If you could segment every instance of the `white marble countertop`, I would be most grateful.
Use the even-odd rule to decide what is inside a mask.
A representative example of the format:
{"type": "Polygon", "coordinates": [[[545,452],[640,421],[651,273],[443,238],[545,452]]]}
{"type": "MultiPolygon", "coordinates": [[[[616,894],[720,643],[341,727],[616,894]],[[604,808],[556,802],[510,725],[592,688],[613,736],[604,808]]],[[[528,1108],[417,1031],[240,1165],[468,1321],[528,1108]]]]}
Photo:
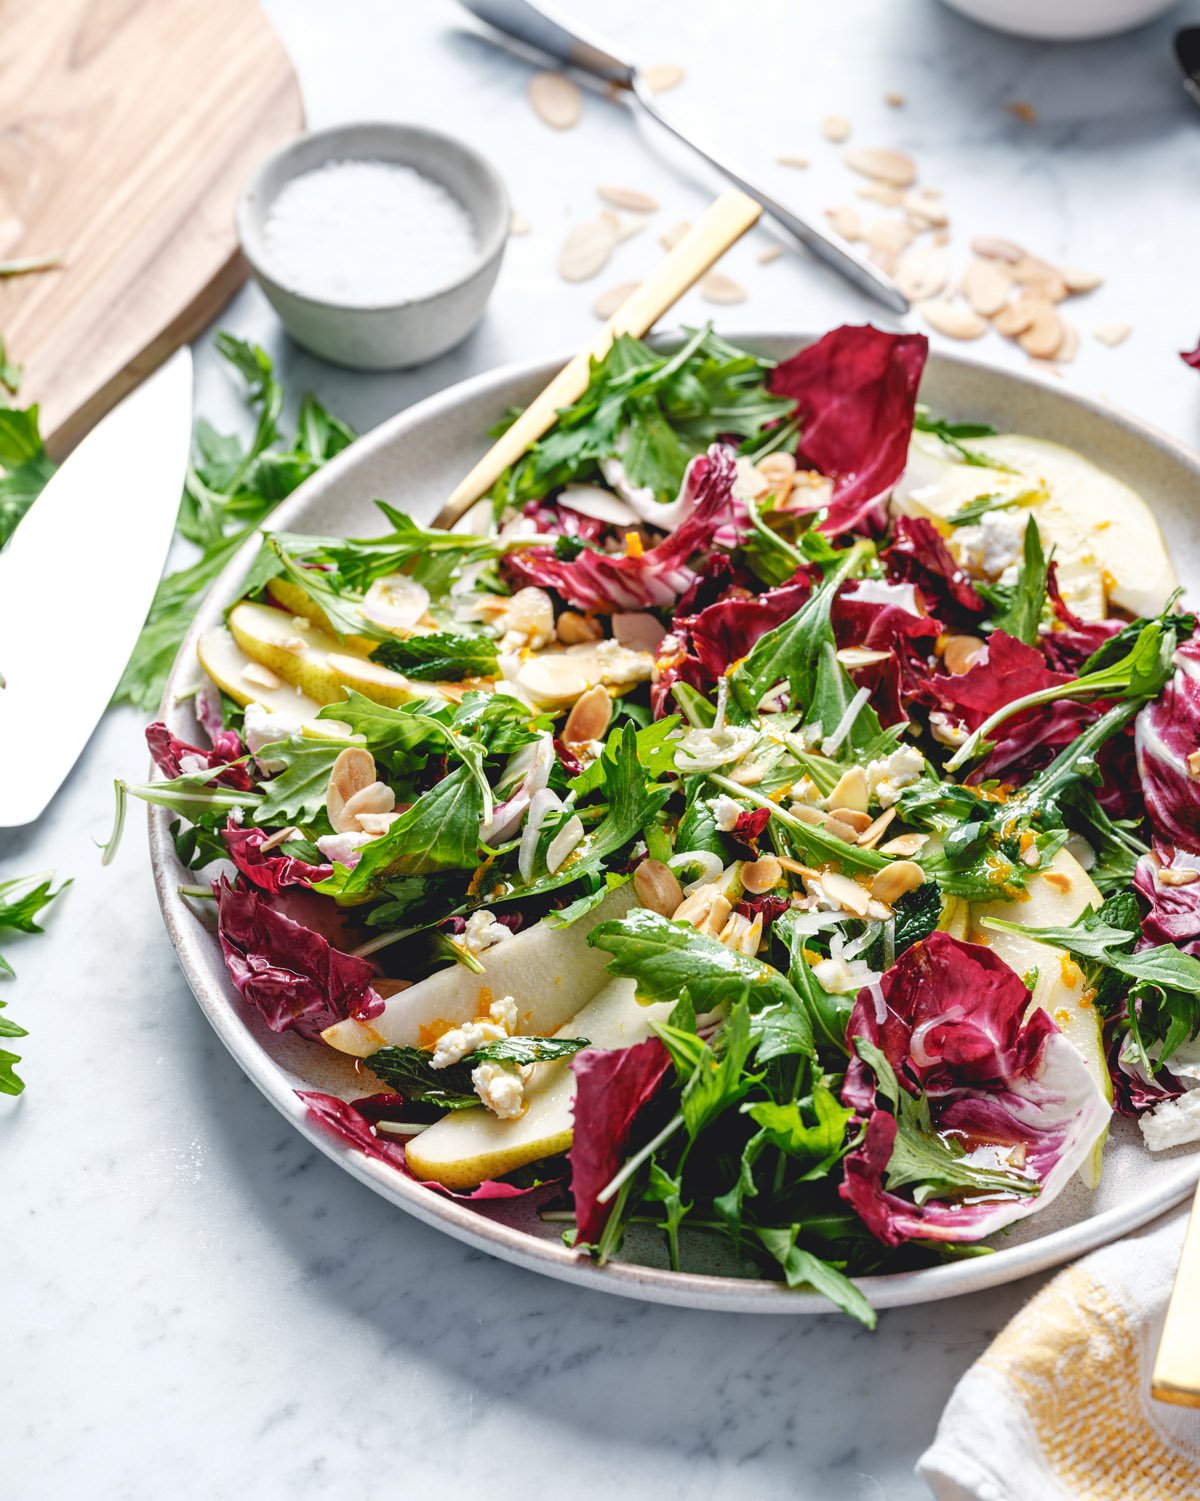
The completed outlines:
{"type": "MultiPolygon", "coordinates": [[[[144,768],[138,715],[110,713],[49,815],[33,830],[0,834],[0,876],[52,866],[76,879],[41,938],[5,945],[19,976],[3,993],[24,1025],[26,1096],[0,1103],[3,1494],[15,1501],[120,1501],[429,1496],[476,1488],[498,1501],[578,1488],[596,1496],[904,1499],[927,1494],[911,1471],[958,1376],[1037,1283],[883,1316],[873,1337],[845,1321],[699,1315],[585,1294],[484,1257],[410,1220],[334,1167],[286,1126],[221,1049],[192,1000],[158,918],[138,816],[113,867],[102,871],[91,840],[108,832],[111,777],[144,768]]],[[[1200,442],[1200,379],[1175,357],[1200,331],[1200,117],[1178,89],[1168,45],[1173,23],[1200,13],[1196,0],[1159,25],[1116,41],[1073,47],[1032,47],[979,30],[929,0],[846,0],[822,7],[790,0],[613,0],[581,9],[643,59],[683,64],[689,79],[669,100],[811,212],[852,198],[848,177],[817,129],[827,112],[849,116],[858,143],[904,145],[948,198],[959,256],[970,233],[1005,233],[1047,256],[1103,271],[1105,287],[1071,313],[1085,337],[1065,381],[1116,400],[1189,441],[1200,442]],[[1092,324],[1129,321],[1135,332],[1116,352],[1094,343],[1092,324]],[[1034,103],[1040,123],[1024,125],[1001,107],[1014,98],[1034,103]],[[781,151],[812,155],[806,174],[773,164],[781,151]]],[[[296,63],[313,125],[357,117],[413,118],[467,135],[497,162],[534,233],[513,240],[485,326],[459,350],[417,373],[368,377],[332,370],[288,347],[256,290],[245,290],[221,323],[269,345],[294,392],[310,388],[362,430],[429,392],[508,359],[570,348],[594,327],[588,305],[601,287],[640,275],[660,253],[652,231],[627,242],[598,283],[569,288],[553,272],[568,222],[594,212],[596,182],[630,183],[662,198],[657,228],[696,215],[704,192],[650,152],[622,108],[590,95],[577,131],[552,134],[528,111],[525,66],[466,35],[452,0],[270,0],[269,9],[296,63]]],[[[830,276],[792,257],[759,267],[761,233],[733,251],[725,268],[750,290],[744,306],[719,310],[722,328],[821,327],[876,312],[830,276]]],[[[201,355],[197,408],[226,427],[240,419],[236,390],[211,353],[201,355]]],[[[993,336],[973,349],[988,360],[1025,364],[1021,353],[993,336]]],[[[710,312],[692,296],[679,312],[685,322],[710,312]]]]}

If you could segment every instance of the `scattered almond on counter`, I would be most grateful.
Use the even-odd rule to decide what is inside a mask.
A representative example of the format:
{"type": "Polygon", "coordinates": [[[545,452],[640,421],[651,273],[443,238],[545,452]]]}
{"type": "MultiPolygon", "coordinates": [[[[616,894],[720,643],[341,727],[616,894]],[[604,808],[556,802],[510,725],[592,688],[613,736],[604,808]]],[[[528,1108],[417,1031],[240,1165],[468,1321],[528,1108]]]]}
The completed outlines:
{"type": "Polygon", "coordinates": [[[674,88],[684,81],[685,71],[681,66],[670,64],[662,64],[639,70],[639,77],[653,93],[662,93],[674,88]]]}
{"type": "Polygon", "coordinates": [[[785,153],[777,156],[776,160],[779,165],[795,169],[805,169],[809,167],[809,159],[805,156],[797,154],[785,153]]]}
{"type": "Polygon", "coordinates": [[[1003,108],[1024,124],[1035,125],[1038,121],[1038,116],[1035,106],[1027,101],[1015,100],[1006,102],[1003,108]]]}
{"type": "Polygon", "coordinates": [[[1096,327],[1093,331],[1097,340],[1109,347],[1115,347],[1126,340],[1132,332],[1132,325],[1125,323],[1113,323],[1096,327]]]}
{"type": "Polygon", "coordinates": [[[656,212],[660,206],[658,200],[647,194],[635,189],[619,185],[599,185],[596,190],[599,198],[617,208],[640,214],[648,214],[656,212]]]}
{"type": "Polygon", "coordinates": [[[759,251],[756,259],[759,265],[767,265],[780,258],[784,252],[784,247],[777,243],[765,247],[759,251]]]}
{"type": "Polygon", "coordinates": [[[965,341],[977,339],[985,333],[988,327],[987,322],[966,305],[946,299],[936,299],[919,304],[919,311],[927,323],[933,328],[949,337],[965,341]]]}
{"type": "Polygon", "coordinates": [[[976,258],[969,263],[962,279],[961,290],[975,312],[984,317],[991,317],[1000,312],[1008,300],[1012,286],[1012,278],[1003,263],[976,258]]]}
{"type": "Polygon", "coordinates": [[[847,117],[835,114],[831,114],[822,121],[821,130],[826,140],[838,145],[849,138],[851,131],[851,125],[847,117]]]}
{"type": "Polygon", "coordinates": [[[843,155],[847,166],[860,175],[888,183],[898,188],[908,188],[915,182],[917,174],[916,163],[906,153],[889,148],[873,148],[866,147],[848,149],[843,155]]]}
{"type": "Polygon", "coordinates": [[[529,234],[531,229],[530,223],[526,217],[517,210],[512,210],[510,218],[510,234],[514,236],[520,236],[529,234]]]}
{"type": "Polygon", "coordinates": [[[602,321],[607,321],[638,287],[639,283],[635,281],[629,281],[611,287],[597,296],[591,307],[592,313],[602,321]]]}
{"type": "Polygon", "coordinates": [[[826,217],[835,232],[848,241],[856,241],[862,239],[862,223],[859,213],[851,205],[839,205],[826,211],[826,217]]]}
{"type": "Polygon", "coordinates": [[[594,276],[608,263],[617,242],[617,235],[610,221],[600,218],[579,223],[570,231],[557,259],[559,275],[568,282],[582,282],[594,276]]]}
{"type": "Polygon", "coordinates": [[[905,250],[898,259],[894,271],[894,279],[901,290],[912,302],[921,303],[931,300],[943,292],[949,279],[950,271],[949,257],[946,249],[930,246],[914,246],[905,250]]]}
{"type": "Polygon", "coordinates": [[[627,214],[619,214],[610,210],[602,210],[600,218],[611,224],[618,242],[622,242],[634,236],[645,228],[647,221],[646,215],[633,213],[627,214]]]}
{"type": "Polygon", "coordinates": [[[713,304],[730,305],[745,301],[747,294],[745,289],[736,281],[720,272],[710,270],[699,283],[699,289],[702,299],[713,304]]]}
{"type": "Polygon", "coordinates": [[[886,92],[883,97],[886,104],[893,108],[900,108],[904,107],[906,103],[906,99],[903,94],[896,92],[886,92]]]}
{"type": "Polygon", "coordinates": [[[553,128],[563,130],[574,127],[580,119],[582,110],[582,96],[579,86],[571,79],[562,74],[553,72],[540,72],[531,77],[528,88],[528,97],[534,110],[542,121],[553,128]]]}

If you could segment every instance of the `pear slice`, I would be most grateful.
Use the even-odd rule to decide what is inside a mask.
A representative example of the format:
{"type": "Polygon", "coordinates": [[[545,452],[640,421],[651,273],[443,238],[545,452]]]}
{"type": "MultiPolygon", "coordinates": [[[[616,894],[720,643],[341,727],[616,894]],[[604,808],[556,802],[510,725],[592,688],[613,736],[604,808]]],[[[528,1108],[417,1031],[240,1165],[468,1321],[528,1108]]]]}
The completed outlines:
{"type": "MultiPolygon", "coordinates": [[[[1135,491],[1070,449],[1036,438],[1009,434],[970,440],[973,449],[1007,467],[989,468],[958,463],[932,434],[916,434],[912,442],[906,471],[895,492],[892,504],[904,514],[923,516],[944,524],[969,501],[984,494],[1013,496],[1037,489],[1045,494],[1020,510],[1036,518],[1047,553],[1053,545],[1065,600],[1083,619],[1104,619],[1106,602],[1138,616],[1159,613],[1178,584],[1162,533],[1148,505],[1135,491]]],[[[945,541],[957,558],[962,546],[952,528],[945,541]]]]}
{"type": "MultiPolygon", "coordinates": [[[[1107,1100],[1113,1101],[1112,1084],[1104,1051],[1101,1018],[1085,991],[1082,973],[1065,950],[1017,934],[984,928],[982,919],[992,917],[1036,927],[1060,927],[1072,924],[1089,906],[1100,906],[1101,894],[1078,862],[1067,850],[1060,850],[1044,871],[1028,878],[1025,899],[971,904],[971,939],[992,948],[1019,976],[1037,970],[1031,1007],[1045,1010],[1082,1057],[1107,1100]]],[[[1087,1185],[1094,1188],[1099,1182],[1105,1131],[1080,1171],[1087,1185]]]]}
{"type": "Polygon", "coordinates": [[[364,1059],[383,1046],[432,1046],[441,1032],[486,1013],[491,1000],[510,995],[516,999],[520,1013],[519,1032],[549,1036],[580,1009],[605,982],[608,954],[587,944],[587,935],[597,923],[623,915],[633,903],[632,886],[612,891],[594,911],[565,928],[554,928],[543,920],[482,953],[483,973],[477,974],[456,963],[387,999],[383,1012],[364,1023],[350,1018],[323,1031],[323,1041],[339,1050],[364,1059]]]}
{"type": "Polygon", "coordinates": [[[401,674],[380,664],[341,650],[335,650],[327,656],[327,666],[339,683],[362,694],[383,706],[392,707],[433,697],[461,697],[460,685],[412,680],[401,674]]]}
{"type": "MultiPolygon", "coordinates": [[[[222,692],[242,707],[254,701],[270,712],[285,716],[288,720],[318,723],[317,716],[321,704],[286,681],[276,688],[250,682],[245,677],[246,670],[254,667],[253,659],[244,652],[225,626],[209,629],[200,639],[197,650],[198,660],[205,673],[222,692]]],[[[320,733],[328,734],[327,728],[320,733]]]]}
{"type": "MultiPolygon", "coordinates": [[[[503,1120],[484,1108],[452,1111],[408,1143],[406,1153],[409,1169],[418,1177],[458,1190],[472,1187],[487,1179],[499,1177],[527,1164],[566,1151],[572,1142],[575,1077],[567,1060],[536,1064],[526,1085],[526,1110],[519,1118],[503,1120]]],[[[559,1030],[557,1036],[587,1038],[592,1046],[606,1049],[625,1048],[651,1036],[650,1021],[666,1021],[673,1007],[667,1002],[643,1006],[636,1001],[634,981],[613,978],[559,1030]]]]}
{"type": "MultiPolygon", "coordinates": [[[[281,610],[253,602],[242,601],[230,612],[227,623],[234,640],[252,660],[322,705],[339,701],[347,697],[341,680],[329,664],[329,653],[343,651],[343,644],[327,633],[281,610]]],[[[249,683],[253,690],[259,685],[249,683]]]]}
{"type": "MultiPolygon", "coordinates": [[[[266,587],[272,601],[292,618],[306,621],[332,638],[336,638],[336,634],[324,610],[293,580],[284,576],[277,576],[269,581],[266,587]]],[[[367,655],[378,642],[369,636],[350,635],[342,639],[345,649],[359,655],[367,655]]]]}

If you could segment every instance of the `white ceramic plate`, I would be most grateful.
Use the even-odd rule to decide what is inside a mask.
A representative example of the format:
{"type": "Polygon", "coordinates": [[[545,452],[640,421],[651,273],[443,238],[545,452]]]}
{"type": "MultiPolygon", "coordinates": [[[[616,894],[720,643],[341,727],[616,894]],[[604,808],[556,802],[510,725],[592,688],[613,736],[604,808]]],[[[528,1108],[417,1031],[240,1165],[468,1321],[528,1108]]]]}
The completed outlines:
{"type": "MultiPolygon", "coordinates": [[[[150,811],[151,856],[163,915],[189,983],[218,1036],[266,1097],[321,1150],[379,1193],[425,1222],[507,1260],[567,1281],[652,1301],[706,1309],[803,1314],[830,1311],[825,1301],[752,1276],[725,1251],[697,1235],[693,1256],[697,1271],[673,1273],[665,1266],[657,1234],[629,1240],[623,1261],[600,1268],[563,1248],[560,1225],[543,1225],[523,1199],[479,1208],[434,1194],[338,1140],[309,1120],[295,1090],[314,1089],[354,1098],[362,1093],[348,1058],[294,1036],[272,1034],[244,1006],[227,978],[208,907],[199,916],[176,886],[193,878],[176,859],[164,809],[150,811]]],[[[374,496],[428,520],[488,442],[485,433],[509,406],[525,404],[548,381],[558,362],[512,366],[466,381],[404,412],[358,441],[278,508],[273,527],[309,533],[371,535],[382,527],[374,496]]],[[[1182,578],[1200,577],[1194,518],[1200,508],[1200,458],[1139,421],[1036,379],[934,354],[925,370],[921,398],[943,417],[985,419],[998,429],[1041,436],[1075,448],[1140,491],[1160,518],[1182,578]]],[[[1132,1122],[1117,1120],[1106,1152],[1103,1182],[1093,1194],[1076,1182],[1053,1203],[998,1239],[992,1255],[905,1273],[861,1279],[861,1286],[877,1307],[930,1301],[992,1286],[1056,1265],[1139,1227],[1185,1197],[1198,1175],[1200,1155],[1186,1148],[1151,1156],[1132,1122]]],[[[185,694],[197,683],[196,640],[236,597],[257,545],[253,542],[227,567],[198,613],[168,681],[165,717],[175,733],[194,740],[199,733],[185,694]]],[[[807,336],[735,336],[737,341],[777,359],[792,353],[807,336]]]]}

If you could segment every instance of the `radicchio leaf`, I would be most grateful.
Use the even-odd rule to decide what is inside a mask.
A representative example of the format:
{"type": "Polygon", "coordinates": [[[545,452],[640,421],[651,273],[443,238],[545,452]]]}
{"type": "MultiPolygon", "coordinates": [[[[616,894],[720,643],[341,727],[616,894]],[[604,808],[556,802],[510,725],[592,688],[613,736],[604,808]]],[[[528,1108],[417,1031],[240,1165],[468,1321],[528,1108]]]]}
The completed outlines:
{"type": "Polygon", "coordinates": [[[612,554],[587,549],[572,561],[561,560],[551,548],[531,548],[510,554],[504,564],[507,574],[517,584],[552,588],[576,608],[603,612],[672,607],[699,577],[692,561],[716,549],[736,547],[749,523],[743,502],[734,497],[735,455],[727,445],[715,444],[690,462],[684,481],[684,493],[693,499],[693,508],[679,527],[655,547],[640,553],[612,554]]]}
{"type": "Polygon", "coordinates": [[[610,1204],[599,1205],[596,1197],[620,1170],[638,1115],[653,1097],[670,1066],[669,1054],[658,1039],[653,1037],[624,1049],[584,1049],[569,1059],[576,1083],[573,1138],[569,1156],[579,1244],[596,1244],[610,1214],[610,1204]]]}
{"type": "MultiPolygon", "coordinates": [[[[379,1137],[369,1116],[376,1113],[370,1108],[385,1097],[371,1097],[351,1103],[331,1095],[314,1091],[296,1091],[311,1118],[331,1133],[371,1158],[387,1164],[422,1186],[449,1198],[466,1201],[502,1200],[523,1197],[547,1188],[549,1184],[539,1184],[524,1188],[496,1180],[486,1180],[469,1192],[459,1192],[432,1181],[416,1179],[408,1167],[402,1143],[379,1137]]],[[[389,1113],[394,1118],[391,1106],[402,1101],[400,1096],[388,1095],[389,1113]]],[[[389,1115],[379,1111],[375,1119],[387,1119],[389,1115]]]]}
{"type": "Polygon", "coordinates": [[[1149,820],[1158,840],[1200,853],[1200,780],[1190,773],[1188,757],[1200,747],[1200,632],[1175,650],[1176,672],[1157,698],[1139,712],[1135,724],[1136,757],[1149,820]]]}
{"type": "Polygon", "coordinates": [[[820,528],[832,536],[852,531],[881,531],[886,521],[885,500],[905,469],[919,383],[929,345],[924,335],[887,333],[869,326],[841,326],[775,368],[769,384],[773,393],[793,398],[802,426],[797,456],[834,480],[833,502],[820,528]]]}
{"type": "Polygon", "coordinates": [[[1194,369],[1200,370],[1200,343],[1193,351],[1180,351],[1180,357],[1184,363],[1194,369]]]}
{"type": "Polygon", "coordinates": [[[920,589],[927,605],[936,612],[952,616],[959,611],[972,616],[982,615],[986,609],[985,603],[966,574],[955,561],[938,531],[927,518],[898,516],[894,522],[892,543],[880,554],[889,579],[911,583],[920,589]]]}
{"type": "Polygon", "coordinates": [[[942,632],[941,622],[916,610],[914,589],[910,585],[853,581],[842,588],[834,602],[831,619],[839,648],[860,647],[892,654],[885,662],[849,669],[856,688],[867,687],[871,694],[871,705],[885,726],[907,720],[909,703],[922,700],[930,673],[930,653],[933,643],[942,632]]]}
{"type": "Polygon", "coordinates": [[[231,860],[244,877],[263,891],[276,895],[285,886],[310,886],[333,875],[333,864],[313,865],[282,853],[278,848],[263,853],[262,846],[270,836],[268,830],[238,826],[231,819],[222,833],[231,860]]]}
{"type": "Polygon", "coordinates": [[[1142,921],[1143,947],[1172,943],[1187,953],[1200,957],[1200,878],[1183,885],[1165,884],[1158,877],[1161,870],[1177,874],[1187,871],[1200,872],[1200,856],[1156,840],[1153,853],[1142,856],[1137,863],[1134,879],[1135,888],[1150,906],[1142,921]]]}
{"type": "Polygon", "coordinates": [[[883,1186],[899,1129],[896,1118],[877,1105],[874,1075],[857,1056],[848,1070],[843,1099],[867,1122],[864,1143],[847,1157],[841,1192],[880,1241],[894,1246],[909,1238],[960,1241],[977,1240],[1049,1203],[1084,1161],[1110,1119],[1110,1107],[1080,1056],[1042,1009],[1025,1019],[1029,993],[1021,979],[993,951],[936,932],[906,950],[875,987],[860,992],[847,1028],[848,1039],[864,1038],[884,1054],[902,1089],[927,1101],[932,1129],[941,1137],[962,1143],[981,1167],[1009,1169],[1015,1148],[1022,1174],[1040,1186],[1038,1195],[970,1195],[958,1200],[927,1199],[921,1205],[883,1186]]]}
{"type": "Polygon", "coordinates": [[[353,1016],[365,1020],[380,1013],[384,1003],[372,990],[373,966],[364,960],[337,950],[322,935],[274,910],[256,891],[234,887],[223,879],[213,885],[218,907],[218,931],[227,969],[241,997],[258,1010],[269,1029],[278,1032],[291,1030],[314,1040],[330,1025],[353,1016]]]}
{"type": "Polygon", "coordinates": [[[238,735],[231,731],[219,731],[215,738],[213,748],[207,751],[193,746],[173,735],[163,722],[155,722],[145,729],[146,741],[155,764],[165,777],[172,778],[207,767],[216,771],[211,783],[240,791],[250,791],[253,785],[248,767],[244,764],[231,764],[244,753],[238,735]]]}
{"type": "Polygon", "coordinates": [[[1121,622],[1115,619],[1096,622],[1086,622],[1073,612],[1062,597],[1057,580],[1057,564],[1051,560],[1047,572],[1047,591],[1056,619],[1052,628],[1040,636],[1039,643],[1052,669],[1077,674],[1082,664],[1121,628],[1121,622]]]}

